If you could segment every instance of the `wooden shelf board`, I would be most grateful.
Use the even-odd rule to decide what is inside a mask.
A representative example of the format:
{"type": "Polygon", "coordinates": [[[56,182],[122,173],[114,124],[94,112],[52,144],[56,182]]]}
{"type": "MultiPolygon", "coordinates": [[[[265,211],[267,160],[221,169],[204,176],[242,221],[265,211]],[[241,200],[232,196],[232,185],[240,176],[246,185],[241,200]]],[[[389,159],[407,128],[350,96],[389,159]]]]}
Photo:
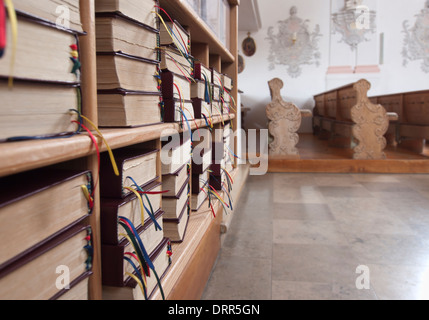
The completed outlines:
{"type": "Polygon", "coordinates": [[[210,48],[210,54],[216,54],[220,56],[223,62],[232,63],[235,61],[234,56],[218,38],[203,20],[198,15],[189,4],[182,0],[160,0],[160,6],[168,13],[175,13],[170,15],[172,19],[176,20],[183,26],[189,27],[191,39],[192,42],[199,43],[207,43],[210,48]]]}
{"type": "MultiPolygon", "coordinates": [[[[96,150],[93,145],[92,141],[88,135],[83,133],[69,138],[45,140],[27,141],[5,143],[0,144],[0,177],[38,168],[80,158],[96,154],[96,150]]],[[[161,138],[175,132],[183,132],[178,123],[164,123],[157,125],[137,128],[123,129],[102,129],[101,131],[108,144],[112,149],[116,149],[161,138]]],[[[199,119],[190,123],[191,129],[206,127],[205,119],[199,119]]],[[[99,144],[100,151],[104,153],[107,149],[101,138],[97,137],[99,144]]],[[[213,124],[222,123],[221,115],[213,116],[213,124]]],[[[224,121],[231,120],[235,118],[234,114],[222,116],[224,121]]]]}

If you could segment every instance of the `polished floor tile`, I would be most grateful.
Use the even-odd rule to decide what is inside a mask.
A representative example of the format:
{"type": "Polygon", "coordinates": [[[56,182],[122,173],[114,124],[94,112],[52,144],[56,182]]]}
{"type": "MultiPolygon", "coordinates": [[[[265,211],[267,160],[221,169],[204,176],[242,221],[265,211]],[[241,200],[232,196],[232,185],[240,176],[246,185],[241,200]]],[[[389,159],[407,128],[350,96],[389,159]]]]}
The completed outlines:
{"type": "Polygon", "coordinates": [[[264,176],[250,176],[244,188],[215,266],[202,298],[208,300],[364,300],[429,299],[429,175],[395,174],[268,174],[264,176]],[[368,274],[368,287],[359,286],[363,269],[368,274]]]}

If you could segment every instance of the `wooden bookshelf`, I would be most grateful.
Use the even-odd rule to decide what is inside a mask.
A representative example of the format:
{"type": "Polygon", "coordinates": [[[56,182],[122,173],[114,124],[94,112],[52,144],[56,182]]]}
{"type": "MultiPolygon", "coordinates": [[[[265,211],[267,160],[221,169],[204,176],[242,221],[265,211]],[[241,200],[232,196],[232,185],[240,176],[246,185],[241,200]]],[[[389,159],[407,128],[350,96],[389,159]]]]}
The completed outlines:
{"type": "MultiPolygon", "coordinates": [[[[83,163],[86,168],[94,172],[98,171],[96,149],[89,135],[82,133],[68,138],[45,140],[13,142],[0,144],[0,177],[76,160],[83,163]]],[[[190,271],[173,273],[166,278],[165,283],[170,298],[178,299],[183,298],[198,299],[204,287],[212,265],[216,259],[220,245],[220,226],[222,219],[222,212],[217,206],[218,217],[213,220],[210,212],[198,212],[192,215],[191,226],[188,232],[189,240],[196,243],[176,247],[175,257],[180,263],[180,270],[186,270],[189,262],[193,270],[198,270],[200,266],[206,270],[197,280],[201,282],[195,285],[196,291],[191,294],[180,293],[177,289],[189,281],[190,271]],[[195,259],[201,250],[210,247],[203,259],[195,259]]],[[[192,44],[199,59],[208,64],[210,57],[215,58],[217,65],[234,80],[233,98],[237,100],[237,50],[238,0],[229,2],[231,9],[231,21],[230,50],[225,47],[201,19],[197,17],[190,6],[183,1],[177,0],[160,0],[160,6],[181,23],[187,26],[192,36],[192,44]]],[[[95,9],[94,0],[80,0],[81,18],[85,35],[80,37],[80,57],[82,65],[82,113],[96,124],[98,116],[95,26],[95,9]]],[[[171,133],[183,131],[178,123],[161,123],[161,124],[144,127],[125,129],[101,129],[104,138],[113,150],[152,141],[159,141],[161,137],[167,136],[171,133]]],[[[93,271],[89,284],[89,299],[94,300],[102,300],[101,270],[99,188],[95,192],[95,208],[89,222],[93,230],[93,244],[94,248],[93,271]]],[[[213,115],[213,125],[229,120],[236,122],[236,114],[226,115],[213,115]]],[[[204,119],[190,122],[192,130],[206,126],[204,119]]],[[[94,131],[101,152],[107,152],[107,146],[94,131]]],[[[177,266],[173,270],[179,270],[177,266]]]]}

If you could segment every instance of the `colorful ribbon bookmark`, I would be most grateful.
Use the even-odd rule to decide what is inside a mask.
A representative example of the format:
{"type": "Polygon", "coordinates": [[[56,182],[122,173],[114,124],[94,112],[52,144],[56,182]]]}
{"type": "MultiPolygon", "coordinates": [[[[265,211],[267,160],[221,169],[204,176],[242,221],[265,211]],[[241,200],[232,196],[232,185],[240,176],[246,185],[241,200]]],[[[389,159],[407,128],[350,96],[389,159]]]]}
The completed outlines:
{"type": "Polygon", "coordinates": [[[3,0],[0,0],[0,59],[4,54],[7,42],[6,23],[6,8],[5,8],[3,0]]]}

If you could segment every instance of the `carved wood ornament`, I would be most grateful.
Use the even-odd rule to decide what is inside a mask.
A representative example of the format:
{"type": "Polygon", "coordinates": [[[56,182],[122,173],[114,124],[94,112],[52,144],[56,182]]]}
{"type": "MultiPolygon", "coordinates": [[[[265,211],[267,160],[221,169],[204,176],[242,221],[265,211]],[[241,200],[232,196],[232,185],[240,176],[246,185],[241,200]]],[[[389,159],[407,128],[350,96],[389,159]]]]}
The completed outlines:
{"type": "Polygon", "coordinates": [[[270,90],[272,102],[266,107],[266,114],[269,120],[269,131],[275,140],[269,145],[269,155],[280,155],[292,158],[299,158],[299,153],[296,147],[299,141],[299,137],[297,133],[301,124],[302,118],[300,109],[292,103],[284,102],[280,92],[284,85],[282,80],[275,78],[268,82],[270,90]]]}
{"type": "Polygon", "coordinates": [[[389,119],[386,111],[382,105],[378,105],[371,103],[367,95],[371,85],[368,81],[363,79],[354,84],[357,96],[357,103],[353,108],[352,106],[351,115],[352,119],[355,124],[353,128],[353,136],[360,142],[354,149],[354,159],[387,159],[384,150],[387,144],[384,136],[388,129],[389,125],[389,119]]]}

